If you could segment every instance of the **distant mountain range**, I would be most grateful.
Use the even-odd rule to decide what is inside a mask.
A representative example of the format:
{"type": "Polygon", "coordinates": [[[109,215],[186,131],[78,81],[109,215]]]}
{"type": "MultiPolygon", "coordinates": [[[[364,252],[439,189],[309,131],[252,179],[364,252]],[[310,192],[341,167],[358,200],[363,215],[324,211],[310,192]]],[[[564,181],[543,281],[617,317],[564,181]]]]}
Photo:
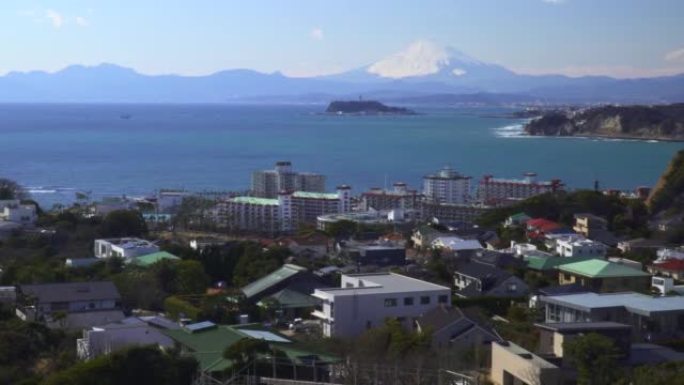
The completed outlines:
{"type": "Polygon", "coordinates": [[[501,66],[482,62],[452,48],[443,48],[429,42],[417,42],[402,51],[364,67],[334,75],[306,78],[287,77],[279,73],[265,74],[250,70],[227,70],[204,76],[144,75],[130,69],[111,64],[103,64],[92,67],[75,65],[54,73],[39,72],[12,72],[0,78],[0,102],[57,102],[208,103],[249,102],[325,103],[333,99],[356,98],[361,95],[368,99],[417,104],[475,104],[498,105],[506,104],[609,103],[665,103],[684,102],[684,74],[675,76],[637,79],[619,79],[597,76],[575,78],[559,75],[546,75],[538,76],[517,74],[501,66]]]}

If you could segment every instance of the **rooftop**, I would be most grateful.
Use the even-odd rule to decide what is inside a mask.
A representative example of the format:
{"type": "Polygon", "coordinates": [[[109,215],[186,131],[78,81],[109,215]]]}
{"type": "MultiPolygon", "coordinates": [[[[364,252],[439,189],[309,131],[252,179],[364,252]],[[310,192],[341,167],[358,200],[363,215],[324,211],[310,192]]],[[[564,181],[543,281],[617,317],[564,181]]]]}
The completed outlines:
{"type": "Polygon", "coordinates": [[[242,288],[243,293],[248,299],[279,283],[294,276],[295,275],[301,272],[306,272],[308,269],[292,264],[286,264],[277,270],[249,284],[242,288]]]}
{"type": "Polygon", "coordinates": [[[316,292],[322,292],[334,296],[365,294],[398,293],[410,293],[440,290],[451,290],[447,287],[414,278],[394,273],[375,273],[373,274],[347,274],[346,277],[352,277],[362,281],[364,286],[360,287],[346,288],[330,288],[316,289],[316,292]]]}
{"type": "Polygon", "coordinates": [[[561,265],[557,268],[562,272],[575,274],[593,278],[629,277],[639,277],[650,276],[650,274],[634,268],[621,264],[612,262],[602,259],[593,258],[588,260],[561,265]]]}
{"type": "Polygon", "coordinates": [[[229,201],[237,203],[257,205],[278,205],[279,203],[277,199],[261,198],[255,197],[241,196],[239,197],[234,197],[229,199],[229,201]]]}
{"type": "Polygon", "coordinates": [[[557,323],[539,323],[534,325],[538,327],[547,330],[563,333],[570,333],[586,331],[607,330],[630,330],[631,326],[630,325],[614,322],[559,322],[557,323]]]}
{"type": "Polygon", "coordinates": [[[532,361],[535,367],[553,369],[558,367],[550,362],[518,345],[515,344],[509,341],[504,342],[494,342],[499,346],[508,352],[512,354],[517,355],[524,358],[532,361]]]}
{"type": "Polygon", "coordinates": [[[202,326],[197,330],[191,332],[186,329],[170,330],[162,331],[168,336],[191,350],[192,354],[198,361],[202,370],[210,372],[221,371],[231,367],[232,362],[223,357],[224,350],[244,338],[257,339],[263,339],[283,352],[294,362],[301,365],[308,362],[312,356],[316,356],[319,362],[331,362],[336,361],[334,357],[319,354],[298,346],[299,345],[273,330],[255,324],[241,325],[212,325],[207,324],[207,328],[202,326]]]}
{"type": "Polygon", "coordinates": [[[55,283],[42,284],[20,285],[19,287],[22,294],[36,298],[38,303],[45,303],[71,301],[86,301],[104,299],[119,299],[120,295],[115,285],[109,281],[102,281],[98,282],[55,283]]]}
{"type": "Polygon", "coordinates": [[[291,195],[295,198],[315,199],[338,200],[339,198],[338,193],[328,193],[310,192],[300,191],[296,191],[291,195]]]}
{"type": "Polygon", "coordinates": [[[163,260],[168,260],[173,261],[180,260],[180,258],[172,254],[165,251],[162,251],[144,255],[136,258],[132,260],[133,263],[138,265],[145,266],[149,266],[154,264],[163,260]]]}
{"type": "Polygon", "coordinates": [[[684,312],[684,297],[678,296],[655,297],[633,292],[598,294],[592,292],[584,293],[542,297],[544,302],[557,304],[585,311],[589,311],[593,309],[623,307],[632,312],[648,316],[652,313],[673,311],[676,312],[684,312]]]}
{"type": "Polygon", "coordinates": [[[140,247],[146,247],[157,246],[154,243],[144,239],[128,237],[123,238],[116,238],[98,239],[98,241],[104,241],[110,243],[110,244],[119,246],[124,249],[128,249],[140,247]]]}

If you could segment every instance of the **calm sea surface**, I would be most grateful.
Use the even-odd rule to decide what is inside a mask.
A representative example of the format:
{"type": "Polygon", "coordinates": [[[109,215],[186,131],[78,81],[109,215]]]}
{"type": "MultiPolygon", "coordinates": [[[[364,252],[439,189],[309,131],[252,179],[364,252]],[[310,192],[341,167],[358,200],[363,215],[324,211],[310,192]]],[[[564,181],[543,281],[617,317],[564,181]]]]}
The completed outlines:
{"type": "Polygon", "coordinates": [[[328,189],[342,183],[351,184],[355,192],[401,180],[417,188],[423,175],[447,164],[476,179],[488,173],[501,177],[517,177],[527,171],[536,171],[542,179],[561,178],[569,187],[591,187],[597,178],[603,187],[626,189],[654,184],[671,157],[684,143],[667,143],[569,138],[531,138],[520,135],[520,120],[491,117],[504,111],[493,109],[435,109],[415,108],[423,115],[380,117],[343,117],[318,115],[326,106],[143,105],[0,105],[0,176],[15,179],[31,190],[35,198],[44,203],[72,200],[76,191],[91,191],[95,197],[114,195],[144,195],[160,188],[183,188],[193,190],[243,190],[249,187],[251,170],[271,168],[276,160],[291,160],[295,169],[322,173],[328,176],[328,189]]]}

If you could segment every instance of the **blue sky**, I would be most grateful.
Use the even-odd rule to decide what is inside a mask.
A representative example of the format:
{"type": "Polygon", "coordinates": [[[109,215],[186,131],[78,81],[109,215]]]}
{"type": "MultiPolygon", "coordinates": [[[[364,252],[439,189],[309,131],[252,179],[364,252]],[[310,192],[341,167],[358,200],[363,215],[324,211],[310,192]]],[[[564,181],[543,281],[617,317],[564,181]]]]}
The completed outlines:
{"type": "Polygon", "coordinates": [[[620,77],[650,76],[684,72],[684,1],[680,0],[243,0],[170,0],[148,1],[144,0],[90,1],[85,0],[41,1],[1,0],[0,5],[0,72],[38,70],[54,71],[71,64],[91,65],[106,62],[130,67],[147,74],[170,73],[195,75],[235,68],[248,68],[266,72],[280,71],[297,76],[339,72],[369,64],[397,51],[416,40],[427,39],[446,46],[452,46],[480,60],[497,63],[523,73],[607,74],[620,77]]]}

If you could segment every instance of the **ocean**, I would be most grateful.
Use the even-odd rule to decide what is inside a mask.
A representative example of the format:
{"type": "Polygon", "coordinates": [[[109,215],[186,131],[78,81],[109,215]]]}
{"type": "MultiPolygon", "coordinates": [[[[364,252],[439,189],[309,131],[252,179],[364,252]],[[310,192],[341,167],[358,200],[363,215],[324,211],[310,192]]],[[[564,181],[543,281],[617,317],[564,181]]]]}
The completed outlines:
{"type": "Polygon", "coordinates": [[[448,165],[478,181],[482,175],[491,174],[497,177],[516,178],[529,171],[537,172],[540,179],[560,178],[570,188],[592,188],[596,179],[602,188],[630,189],[653,185],[675,152],[684,147],[684,143],[572,138],[525,137],[522,133],[522,120],[501,117],[507,110],[491,108],[439,108],[413,107],[421,114],[412,116],[331,116],[319,114],[326,108],[321,105],[256,106],[250,105],[134,105],[19,104],[0,106],[0,176],[17,180],[43,205],[73,201],[76,191],[91,191],[93,197],[147,195],[161,188],[178,188],[196,191],[247,190],[253,170],[270,169],[277,160],[291,160],[296,170],[322,173],[328,176],[328,190],[342,183],[351,185],[355,193],[401,181],[420,189],[422,176],[448,165]]]}

